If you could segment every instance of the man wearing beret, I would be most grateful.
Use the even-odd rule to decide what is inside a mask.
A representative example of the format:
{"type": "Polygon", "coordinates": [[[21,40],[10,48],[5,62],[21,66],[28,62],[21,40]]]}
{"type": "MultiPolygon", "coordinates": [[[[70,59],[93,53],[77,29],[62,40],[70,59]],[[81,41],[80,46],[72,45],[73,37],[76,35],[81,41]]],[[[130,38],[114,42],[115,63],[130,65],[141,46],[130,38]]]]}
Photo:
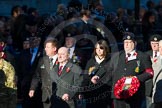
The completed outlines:
{"type": "Polygon", "coordinates": [[[160,55],[159,50],[159,42],[162,38],[159,34],[155,34],[151,36],[150,39],[151,50],[150,50],[146,52],[151,58],[151,59],[155,58],[160,55]]]}
{"type": "MultiPolygon", "coordinates": [[[[155,34],[150,37],[150,42],[151,50],[150,50],[145,53],[149,55],[152,62],[153,63],[157,58],[160,54],[159,51],[159,41],[162,39],[160,35],[159,34],[155,34]]],[[[153,85],[152,80],[153,79],[148,79],[150,80],[146,81],[145,86],[146,102],[147,108],[149,108],[151,104],[152,90],[153,85]]]]}
{"type": "Polygon", "coordinates": [[[83,70],[85,68],[86,62],[86,58],[84,54],[83,50],[82,50],[76,46],[76,40],[77,42],[76,37],[73,36],[69,33],[68,33],[65,39],[65,47],[68,48],[69,57],[71,62],[76,64],[79,65],[83,70]]]}
{"type": "Polygon", "coordinates": [[[145,81],[153,77],[153,71],[151,63],[149,56],[141,52],[136,50],[136,43],[134,34],[130,32],[125,32],[123,38],[124,46],[124,50],[113,54],[110,62],[110,66],[108,70],[110,72],[112,72],[112,82],[113,84],[112,97],[114,100],[114,108],[142,108],[143,101],[145,98],[145,87],[144,85],[145,81]]]}

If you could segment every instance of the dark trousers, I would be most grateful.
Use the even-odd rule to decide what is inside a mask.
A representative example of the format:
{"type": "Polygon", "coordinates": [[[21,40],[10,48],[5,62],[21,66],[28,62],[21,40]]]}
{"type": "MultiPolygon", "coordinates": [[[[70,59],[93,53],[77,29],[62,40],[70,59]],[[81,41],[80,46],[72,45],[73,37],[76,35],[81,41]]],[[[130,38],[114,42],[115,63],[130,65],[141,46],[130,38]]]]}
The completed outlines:
{"type": "Polygon", "coordinates": [[[138,98],[134,100],[128,100],[130,99],[125,100],[123,98],[123,100],[121,99],[117,100],[119,99],[114,99],[114,108],[142,108],[142,102],[140,102],[139,103],[138,98]]]}
{"type": "Polygon", "coordinates": [[[153,103],[151,106],[151,108],[162,108],[162,102],[157,102],[159,103],[153,103]]]}

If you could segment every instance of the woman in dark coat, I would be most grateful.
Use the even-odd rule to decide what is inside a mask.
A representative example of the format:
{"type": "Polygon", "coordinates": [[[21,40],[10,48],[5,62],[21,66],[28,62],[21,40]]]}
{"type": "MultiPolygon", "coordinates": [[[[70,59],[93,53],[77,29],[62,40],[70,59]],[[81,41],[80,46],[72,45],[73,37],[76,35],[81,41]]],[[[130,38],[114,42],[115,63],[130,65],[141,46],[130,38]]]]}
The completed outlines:
{"type": "Polygon", "coordinates": [[[109,73],[105,71],[108,66],[109,62],[108,62],[110,59],[109,52],[109,48],[106,41],[104,40],[99,40],[96,44],[95,46],[94,53],[91,58],[87,63],[86,68],[86,76],[84,81],[85,81],[84,85],[88,87],[87,92],[86,90],[85,96],[87,104],[87,108],[111,108],[111,106],[112,102],[110,98],[111,90],[111,82],[110,85],[104,83],[108,82],[107,81],[107,75],[109,75],[109,73]]]}

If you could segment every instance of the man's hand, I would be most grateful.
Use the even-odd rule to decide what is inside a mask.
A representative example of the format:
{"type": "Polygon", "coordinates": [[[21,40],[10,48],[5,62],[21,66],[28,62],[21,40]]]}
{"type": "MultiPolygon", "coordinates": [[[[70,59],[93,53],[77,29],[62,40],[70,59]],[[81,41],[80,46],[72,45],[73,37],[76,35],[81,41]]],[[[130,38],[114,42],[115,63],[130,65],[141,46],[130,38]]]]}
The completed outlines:
{"type": "Polygon", "coordinates": [[[36,92],[34,90],[30,90],[29,92],[29,96],[30,98],[34,96],[34,92],[36,92]]]}
{"type": "Polygon", "coordinates": [[[70,98],[69,94],[64,94],[62,97],[63,100],[65,101],[69,101],[70,99],[70,98]]]}
{"type": "Polygon", "coordinates": [[[99,80],[99,76],[96,75],[91,78],[91,82],[94,84],[97,84],[99,80]]]}

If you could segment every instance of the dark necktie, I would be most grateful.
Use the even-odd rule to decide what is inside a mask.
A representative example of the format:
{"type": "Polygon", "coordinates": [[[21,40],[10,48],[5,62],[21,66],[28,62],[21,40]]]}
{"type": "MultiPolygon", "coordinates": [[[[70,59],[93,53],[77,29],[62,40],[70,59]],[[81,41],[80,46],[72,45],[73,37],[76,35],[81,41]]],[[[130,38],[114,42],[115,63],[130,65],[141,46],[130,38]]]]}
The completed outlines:
{"type": "Polygon", "coordinates": [[[50,69],[52,69],[53,65],[53,58],[50,58],[50,69]]]}
{"type": "Polygon", "coordinates": [[[69,56],[70,54],[70,47],[68,50],[69,56]]]}
{"type": "Polygon", "coordinates": [[[62,74],[62,70],[63,66],[59,66],[58,75],[60,76],[62,74]]]}
{"type": "Polygon", "coordinates": [[[127,53],[126,62],[127,63],[128,62],[128,58],[132,55],[129,53],[127,53]]]}
{"type": "Polygon", "coordinates": [[[154,57],[157,57],[157,51],[155,51],[155,53],[154,57]]]}

